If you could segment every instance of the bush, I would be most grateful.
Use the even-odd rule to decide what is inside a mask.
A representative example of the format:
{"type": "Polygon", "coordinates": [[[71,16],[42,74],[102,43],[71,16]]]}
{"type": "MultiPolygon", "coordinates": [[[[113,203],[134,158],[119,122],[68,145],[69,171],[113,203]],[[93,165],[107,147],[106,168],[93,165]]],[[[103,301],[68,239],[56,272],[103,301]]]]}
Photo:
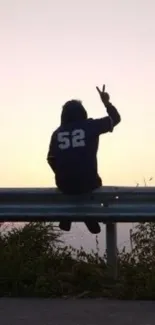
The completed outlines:
{"type": "Polygon", "coordinates": [[[0,231],[0,296],[16,296],[59,297],[70,296],[83,297],[87,296],[92,297],[113,297],[127,299],[155,299],[155,223],[148,223],[138,224],[133,232],[131,232],[131,241],[132,247],[131,252],[126,252],[125,247],[118,254],[118,277],[115,283],[109,276],[109,271],[106,262],[106,255],[101,258],[98,252],[98,242],[96,237],[97,252],[92,251],[89,255],[82,249],[78,250],[66,246],[62,246],[61,233],[52,223],[27,223],[23,228],[13,228],[7,232],[0,231]]]}

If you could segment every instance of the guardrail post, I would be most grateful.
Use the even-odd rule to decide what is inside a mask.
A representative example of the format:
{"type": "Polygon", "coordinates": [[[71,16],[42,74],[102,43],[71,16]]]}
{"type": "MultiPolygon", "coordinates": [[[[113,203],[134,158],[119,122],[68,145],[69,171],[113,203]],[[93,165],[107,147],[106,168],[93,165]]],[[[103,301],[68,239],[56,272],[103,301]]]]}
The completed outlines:
{"type": "Polygon", "coordinates": [[[107,223],[106,226],[106,239],[107,257],[107,264],[109,267],[111,271],[111,275],[113,279],[116,279],[117,277],[117,227],[116,223],[107,223]]]}

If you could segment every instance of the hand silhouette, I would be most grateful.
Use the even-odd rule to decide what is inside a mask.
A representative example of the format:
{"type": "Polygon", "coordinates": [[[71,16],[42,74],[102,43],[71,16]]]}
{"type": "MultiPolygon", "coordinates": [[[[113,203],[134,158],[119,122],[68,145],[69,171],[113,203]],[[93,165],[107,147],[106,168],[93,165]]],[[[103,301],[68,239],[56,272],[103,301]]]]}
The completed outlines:
{"type": "Polygon", "coordinates": [[[109,103],[110,97],[108,93],[106,92],[105,91],[105,85],[103,85],[102,90],[102,92],[97,86],[96,88],[99,94],[101,99],[105,106],[109,103]]]}

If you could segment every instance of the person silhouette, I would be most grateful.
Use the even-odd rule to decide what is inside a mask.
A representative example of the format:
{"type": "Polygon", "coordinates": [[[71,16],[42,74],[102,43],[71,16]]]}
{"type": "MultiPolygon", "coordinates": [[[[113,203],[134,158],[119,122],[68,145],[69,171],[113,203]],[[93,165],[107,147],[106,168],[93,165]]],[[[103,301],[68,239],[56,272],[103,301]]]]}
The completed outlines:
{"type": "MultiPolygon", "coordinates": [[[[82,102],[78,100],[71,100],[66,102],[62,108],[61,119],[60,125],[53,133],[51,137],[47,158],[48,163],[55,174],[55,179],[56,185],[61,192],[67,195],[77,195],[89,193],[102,186],[102,180],[98,174],[97,161],[97,154],[100,135],[108,132],[112,132],[114,128],[121,120],[120,115],[115,107],[111,103],[109,94],[105,90],[105,86],[104,84],[101,91],[97,86],[96,88],[103,103],[107,111],[107,116],[95,119],[91,118],[88,118],[87,112],[82,104],[82,102]]],[[[100,232],[100,226],[97,221],[90,221],[85,223],[91,233],[96,234],[100,232]]],[[[59,226],[61,230],[69,231],[71,227],[71,222],[66,220],[60,222],[59,226]]]]}

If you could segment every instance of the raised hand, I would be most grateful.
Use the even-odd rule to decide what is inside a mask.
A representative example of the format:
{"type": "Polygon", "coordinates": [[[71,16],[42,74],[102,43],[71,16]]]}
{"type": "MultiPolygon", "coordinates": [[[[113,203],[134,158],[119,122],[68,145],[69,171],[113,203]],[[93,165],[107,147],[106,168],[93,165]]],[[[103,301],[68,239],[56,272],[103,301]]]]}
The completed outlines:
{"type": "Polygon", "coordinates": [[[96,87],[97,90],[99,94],[101,99],[105,106],[109,103],[110,97],[108,93],[106,92],[105,91],[105,85],[103,85],[102,90],[102,91],[98,88],[100,87],[96,87]]]}

